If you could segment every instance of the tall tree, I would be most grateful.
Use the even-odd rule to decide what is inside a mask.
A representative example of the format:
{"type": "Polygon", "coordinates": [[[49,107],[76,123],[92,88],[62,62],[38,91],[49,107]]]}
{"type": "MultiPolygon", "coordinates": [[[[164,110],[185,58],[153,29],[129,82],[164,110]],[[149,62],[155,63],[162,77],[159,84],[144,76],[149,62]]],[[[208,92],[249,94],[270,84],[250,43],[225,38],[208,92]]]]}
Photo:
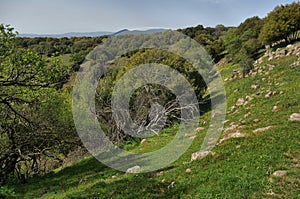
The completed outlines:
{"type": "Polygon", "coordinates": [[[66,80],[68,73],[68,69],[62,65],[60,61],[55,59],[48,63],[39,55],[28,50],[16,46],[16,34],[13,29],[8,25],[0,24],[0,184],[4,183],[8,176],[17,171],[20,177],[25,178],[29,176],[29,169],[39,172],[38,158],[43,155],[47,156],[51,156],[60,150],[64,144],[64,140],[63,136],[70,135],[73,131],[70,120],[71,121],[64,104],[65,101],[56,87],[66,80]]]}

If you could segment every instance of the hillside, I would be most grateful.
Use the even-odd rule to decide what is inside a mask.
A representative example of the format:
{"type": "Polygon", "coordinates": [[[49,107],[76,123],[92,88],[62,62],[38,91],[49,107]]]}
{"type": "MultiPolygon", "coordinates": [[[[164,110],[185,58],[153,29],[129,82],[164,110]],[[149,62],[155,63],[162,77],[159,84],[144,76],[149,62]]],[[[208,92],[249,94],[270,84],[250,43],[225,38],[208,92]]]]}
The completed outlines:
{"type": "MultiPolygon", "coordinates": [[[[300,79],[299,61],[300,43],[266,53],[256,61],[254,69],[243,78],[238,65],[229,63],[224,59],[219,62],[218,66],[225,84],[227,96],[227,114],[222,137],[216,147],[205,157],[199,160],[191,161],[191,154],[199,150],[210,121],[210,112],[205,113],[202,117],[201,124],[202,128],[198,129],[197,136],[188,151],[175,162],[168,167],[156,172],[139,174],[126,174],[104,166],[92,157],[87,157],[68,167],[58,169],[41,177],[33,177],[27,184],[9,185],[2,187],[8,196],[22,198],[300,198],[300,171],[299,167],[300,149],[300,119],[296,113],[300,114],[300,95],[299,91],[300,79]]],[[[165,129],[156,136],[147,139],[148,142],[125,146],[131,150],[141,152],[149,152],[161,147],[170,141],[176,132],[175,128],[165,129]]]]}

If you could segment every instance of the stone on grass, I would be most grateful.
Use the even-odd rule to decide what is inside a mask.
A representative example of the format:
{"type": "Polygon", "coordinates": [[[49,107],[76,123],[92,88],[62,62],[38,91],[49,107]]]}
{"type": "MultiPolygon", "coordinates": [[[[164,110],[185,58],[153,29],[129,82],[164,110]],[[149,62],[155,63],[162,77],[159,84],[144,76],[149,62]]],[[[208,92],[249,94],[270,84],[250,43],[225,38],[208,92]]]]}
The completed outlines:
{"type": "Polygon", "coordinates": [[[300,114],[296,113],[294,113],[289,117],[289,121],[300,121],[300,114]]]}
{"type": "Polygon", "coordinates": [[[191,169],[189,168],[187,168],[186,171],[186,173],[191,173],[191,169]]]}
{"type": "Polygon", "coordinates": [[[142,171],[140,170],[142,170],[140,166],[137,165],[133,167],[127,169],[126,173],[138,173],[142,171]]]}
{"type": "Polygon", "coordinates": [[[212,151],[201,151],[193,153],[191,157],[191,161],[202,159],[208,155],[210,154],[214,154],[213,153],[212,151]]]}
{"type": "Polygon", "coordinates": [[[274,112],[278,112],[279,108],[278,106],[274,106],[272,111],[274,112]]]}
{"type": "Polygon", "coordinates": [[[197,132],[202,131],[206,129],[203,127],[199,127],[194,130],[197,132]]]}
{"type": "Polygon", "coordinates": [[[287,171],[285,170],[280,170],[276,171],[272,174],[277,177],[282,177],[286,175],[287,173],[287,171]]]}
{"type": "Polygon", "coordinates": [[[247,137],[247,134],[239,132],[234,132],[236,133],[231,133],[227,135],[218,142],[221,143],[232,138],[240,138],[247,137]]]}
{"type": "Polygon", "coordinates": [[[141,144],[148,142],[147,139],[142,139],[141,144]]]}
{"type": "Polygon", "coordinates": [[[274,129],[274,126],[266,126],[268,127],[259,128],[253,131],[253,133],[258,133],[273,129],[274,129]]]}
{"type": "Polygon", "coordinates": [[[240,106],[244,105],[245,101],[243,98],[239,98],[236,103],[236,106],[240,106]]]}

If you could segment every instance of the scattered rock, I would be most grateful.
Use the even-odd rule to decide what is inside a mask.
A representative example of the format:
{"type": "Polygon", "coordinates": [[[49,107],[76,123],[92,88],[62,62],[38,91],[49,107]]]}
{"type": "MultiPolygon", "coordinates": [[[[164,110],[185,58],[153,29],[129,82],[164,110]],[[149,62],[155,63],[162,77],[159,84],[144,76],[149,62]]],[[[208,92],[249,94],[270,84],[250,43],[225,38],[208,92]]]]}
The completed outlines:
{"type": "Polygon", "coordinates": [[[278,106],[274,106],[272,111],[274,112],[278,112],[279,108],[278,106]]]}
{"type": "Polygon", "coordinates": [[[244,118],[248,118],[251,114],[249,111],[248,113],[244,115],[244,118]]]}
{"type": "Polygon", "coordinates": [[[259,128],[253,131],[254,133],[258,133],[273,129],[274,129],[274,126],[266,126],[268,127],[259,128]]]}
{"type": "Polygon", "coordinates": [[[261,120],[258,119],[254,119],[253,122],[257,123],[261,120]]]}
{"type": "Polygon", "coordinates": [[[137,165],[137,166],[132,167],[127,169],[126,173],[138,173],[142,171],[140,170],[142,170],[140,166],[137,165]]]}
{"type": "Polygon", "coordinates": [[[206,129],[203,127],[199,127],[194,130],[197,132],[202,131],[206,129]]]}
{"type": "Polygon", "coordinates": [[[186,173],[191,173],[191,169],[189,168],[187,168],[186,171],[186,173]]]}
{"type": "Polygon", "coordinates": [[[211,155],[215,154],[211,151],[201,151],[193,153],[191,157],[191,161],[202,159],[208,155],[211,154],[211,155]]]}
{"type": "Polygon", "coordinates": [[[219,143],[221,143],[229,139],[234,138],[238,138],[247,137],[247,134],[238,132],[234,132],[236,133],[231,133],[227,135],[223,138],[221,139],[219,143]]]}
{"type": "Polygon", "coordinates": [[[172,189],[174,187],[175,183],[175,181],[172,181],[170,185],[169,184],[168,189],[172,189]]]}
{"type": "Polygon", "coordinates": [[[225,124],[230,121],[228,120],[226,120],[221,123],[223,124],[225,124]]]}
{"type": "Polygon", "coordinates": [[[289,117],[289,121],[300,121],[300,114],[296,113],[294,113],[289,117]]]}
{"type": "Polygon", "coordinates": [[[248,96],[247,95],[245,99],[248,101],[252,101],[254,99],[252,97],[248,96]]]}
{"type": "Polygon", "coordinates": [[[236,106],[240,106],[244,105],[245,101],[243,98],[239,98],[236,103],[236,106]]]}
{"type": "Polygon", "coordinates": [[[162,181],[160,182],[165,183],[166,181],[166,179],[162,179],[162,181]]]}
{"type": "Polygon", "coordinates": [[[147,139],[142,139],[141,144],[148,142],[147,139]]]}
{"type": "Polygon", "coordinates": [[[277,177],[282,177],[286,175],[287,173],[287,171],[285,170],[280,170],[276,171],[272,174],[277,177]]]}
{"type": "Polygon", "coordinates": [[[110,179],[116,179],[118,177],[114,175],[110,177],[112,178],[110,179]]]}

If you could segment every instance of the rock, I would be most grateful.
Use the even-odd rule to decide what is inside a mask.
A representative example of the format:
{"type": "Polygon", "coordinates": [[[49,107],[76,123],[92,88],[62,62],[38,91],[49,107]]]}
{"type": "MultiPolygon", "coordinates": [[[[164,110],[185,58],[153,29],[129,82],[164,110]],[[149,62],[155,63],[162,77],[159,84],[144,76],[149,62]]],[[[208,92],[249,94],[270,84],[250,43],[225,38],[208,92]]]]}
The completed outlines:
{"type": "Polygon", "coordinates": [[[244,105],[245,101],[243,98],[239,98],[236,103],[236,106],[240,106],[244,105]]]}
{"type": "Polygon", "coordinates": [[[234,138],[238,138],[247,137],[247,134],[238,132],[234,132],[236,133],[232,133],[227,135],[223,138],[221,139],[219,143],[221,143],[229,139],[234,138]]]}
{"type": "Polygon", "coordinates": [[[162,181],[160,182],[165,183],[166,181],[166,179],[162,179],[162,181]]]}
{"type": "Polygon", "coordinates": [[[147,139],[142,139],[141,144],[148,142],[147,139]]]}
{"type": "Polygon", "coordinates": [[[210,154],[214,154],[213,153],[212,151],[201,151],[193,153],[191,157],[191,161],[202,159],[208,155],[210,154]]]}
{"type": "Polygon", "coordinates": [[[174,187],[175,183],[175,181],[172,181],[170,185],[169,184],[168,189],[172,189],[174,187]]]}
{"type": "Polygon", "coordinates": [[[245,99],[248,101],[252,101],[254,99],[252,97],[248,96],[247,95],[245,99]]]}
{"type": "Polygon", "coordinates": [[[110,179],[116,179],[118,177],[114,175],[110,177],[112,178],[110,179]]]}
{"type": "Polygon", "coordinates": [[[187,168],[186,171],[186,173],[191,173],[191,169],[189,168],[187,168]]]}
{"type": "Polygon", "coordinates": [[[258,119],[254,119],[253,122],[257,123],[261,120],[258,119]]]}
{"type": "Polygon", "coordinates": [[[273,94],[273,93],[274,92],[270,91],[265,95],[265,99],[266,97],[267,99],[271,97],[273,94]]]}
{"type": "Polygon", "coordinates": [[[287,173],[287,171],[285,170],[280,170],[276,171],[272,174],[277,177],[282,177],[286,175],[287,173]]]}
{"type": "Polygon", "coordinates": [[[300,114],[296,113],[294,113],[289,117],[289,121],[300,121],[300,114]]]}
{"type": "Polygon", "coordinates": [[[251,85],[251,88],[254,89],[258,89],[259,87],[259,85],[255,84],[251,85]]]}
{"type": "Polygon", "coordinates": [[[244,115],[244,118],[248,118],[251,114],[249,111],[248,113],[244,115]]]}
{"type": "Polygon", "coordinates": [[[140,166],[137,165],[137,166],[132,167],[127,169],[126,173],[138,173],[142,171],[140,170],[142,170],[140,166]]]}
{"type": "Polygon", "coordinates": [[[278,106],[274,106],[272,111],[274,112],[278,112],[279,108],[278,106]]]}
{"type": "Polygon", "coordinates": [[[241,129],[243,127],[241,126],[240,126],[234,122],[232,122],[231,124],[230,122],[230,127],[229,127],[224,130],[224,134],[225,133],[238,129],[241,129]]]}
{"type": "Polygon", "coordinates": [[[274,129],[274,126],[266,126],[268,127],[259,128],[253,131],[253,133],[258,133],[273,129],[274,129]]]}
{"type": "Polygon", "coordinates": [[[206,129],[203,127],[199,127],[194,130],[197,132],[202,131],[206,129]]]}
{"type": "Polygon", "coordinates": [[[229,109],[231,110],[229,111],[232,111],[236,109],[236,107],[235,106],[231,106],[229,109]]]}

